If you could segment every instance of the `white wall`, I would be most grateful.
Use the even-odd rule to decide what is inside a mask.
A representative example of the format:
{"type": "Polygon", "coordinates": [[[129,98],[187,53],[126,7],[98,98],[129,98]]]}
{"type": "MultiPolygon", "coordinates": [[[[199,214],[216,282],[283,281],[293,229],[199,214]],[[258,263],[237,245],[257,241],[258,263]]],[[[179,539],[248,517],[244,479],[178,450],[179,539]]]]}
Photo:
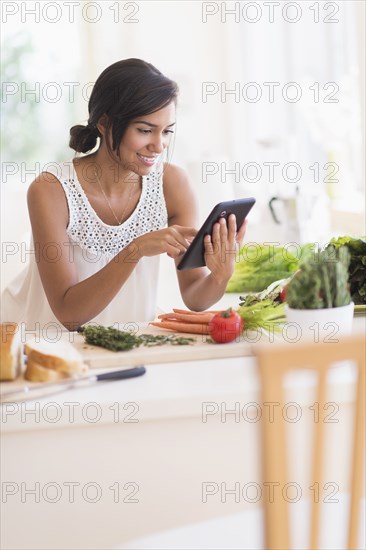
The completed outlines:
{"type": "MultiPolygon", "coordinates": [[[[120,58],[140,57],[149,61],[178,82],[181,91],[178,112],[178,124],[173,161],[187,169],[196,189],[202,219],[206,216],[212,205],[227,198],[253,195],[258,198],[247,235],[249,241],[287,241],[287,227],[274,225],[267,204],[270,197],[279,193],[286,196],[295,193],[295,186],[281,176],[281,169],[289,162],[296,162],[302,169],[300,192],[305,196],[320,199],[300,239],[327,240],[332,234],[329,213],[329,193],[335,205],[346,204],[350,214],[363,219],[364,157],[362,150],[361,106],[364,87],[364,26],[361,22],[362,1],[339,1],[338,23],[324,23],[325,16],[332,16],[320,2],[319,23],[314,23],[314,13],[309,10],[309,3],[302,3],[302,16],[297,23],[290,23],[277,11],[273,23],[269,23],[267,10],[262,2],[255,3],[262,8],[262,16],[256,24],[244,20],[242,11],[246,2],[211,3],[211,8],[220,11],[203,22],[202,10],[207,3],[179,1],[175,2],[136,2],[135,24],[125,21],[131,10],[121,3],[119,22],[113,22],[115,1],[98,3],[102,15],[97,23],[88,22],[80,7],[75,9],[75,22],[71,22],[65,7],[59,22],[49,23],[41,16],[37,24],[32,16],[10,15],[2,37],[9,45],[14,31],[28,32],[33,36],[35,52],[29,55],[26,78],[30,85],[35,81],[59,83],[64,93],[57,103],[49,103],[40,97],[39,126],[33,130],[39,143],[36,158],[28,159],[27,165],[71,158],[72,154],[67,147],[69,126],[87,119],[87,101],[79,91],[89,82],[93,82],[104,68],[120,58]],[[222,87],[233,88],[237,83],[258,82],[264,94],[268,89],[262,84],[269,81],[284,83],[295,81],[308,93],[307,86],[316,81],[322,85],[330,80],[343,85],[337,105],[302,101],[294,105],[278,97],[273,103],[263,99],[255,104],[241,99],[236,103],[232,94],[223,100],[219,93],[202,100],[202,83],[213,82],[222,87]],[[331,161],[339,164],[341,182],[330,189],[324,184],[323,164],[331,161]],[[256,183],[242,177],[242,168],[254,162],[262,169],[262,177],[256,183]],[[280,167],[274,182],[270,182],[265,162],[280,162],[280,167]],[[218,172],[204,180],[202,176],[203,163],[215,163],[218,172]],[[237,22],[232,14],[223,23],[224,11],[238,4],[241,10],[237,22]],[[221,169],[222,162],[229,170],[240,164],[240,181],[233,175],[225,175],[221,169]],[[66,94],[65,82],[78,82],[73,102],[66,94]],[[319,162],[322,180],[314,185],[314,174],[309,167],[319,162]]],[[[17,242],[28,237],[29,223],[26,215],[25,192],[34,175],[22,175],[20,170],[12,177],[2,178],[2,242],[17,242]]],[[[161,303],[179,301],[173,265],[169,258],[162,258],[161,303]]],[[[3,287],[23,264],[20,255],[14,254],[1,263],[3,287]]],[[[9,145],[3,155],[3,162],[16,162],[18,167],[23,160],[15,157],[9,145]]],[[[252,19],[255,12],[246,12],[252,19]]]]}

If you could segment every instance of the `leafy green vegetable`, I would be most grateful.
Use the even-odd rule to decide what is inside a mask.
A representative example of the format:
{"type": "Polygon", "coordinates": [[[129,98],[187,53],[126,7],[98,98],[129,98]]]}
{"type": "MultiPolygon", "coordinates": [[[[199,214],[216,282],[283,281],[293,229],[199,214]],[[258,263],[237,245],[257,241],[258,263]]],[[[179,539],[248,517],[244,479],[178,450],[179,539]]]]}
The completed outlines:
{"type": "Polygon", "coordinates": [[[235,266],[234,272],[227,285],[226,292],[257,292],[267,288],[272,283],[278,280],[287,278],[292,274],[297,271],[301,262],[307,257],[313,248],[313,244],[303,245],[299,250],[299,254],[295,255],[284,247],[276,247],[272,245],[254,245],[249,243],[245,245],[240,249],[235,266]]]}
{"type": "Polygon", "coordinates": [[[313,257],[302,263],[299,272],[293,276],[286,287],[287,295],[287,302],[290,307],[296,309],[314,309],[338,307],[348,305],[351,301],[351,299],[348,282],[348,268],[350,260],[350,254],[347,248],[343,246],[337,249],[332,245],[328,245],[325,250],[315,252],[313,257]]]}
{"type": "Polygon", "coordinates": [[[287,284],[291,279],[292,276],[285,279],[275,281],[262,291],[257,293],[248,294],[247,296],[240,296],[240,300],[247,305],[254,304],[266,299],[269,299],[277,305],[280,301],[280,295],[281,291],[287,284]]]}
{"type": "Polygon", "coordinates": [[[273,300],[269,299],[258,301],[257,296],[249,295],[243,299],[245,300],[240,305],[238,312],[244,322],[244,330],[249,329],[263,328],[268,330],[272,328],[275,331],[280,330],[280,324],[286,322],[284,307],[284,304],[276,304],[273,300]]]}
{"type": "Polygon", "coordinates": [[[185,337],[179,336],[174,334],[168,335],[156,335],[142,334],[139,338],[144,346],[151,347],[161,345],[168,343],[172,345],[186,345],[195,342],[195,338],[185,337]]]}
{"type": "Polygon", "coordinates": [[[192,338],[183,337],[172,334],[168,335],[158,335],[144,334],[137,336],[130,332],[121,331],[112,327],[105,327],[101,325],[85,325],[77,329],[79,333],[83,334],[86,343],[108,349],[112,351],[127,351],[141,345],[151,347],[168,343],[174,345],[185,345],[193,343],[195,340],[192,338]]]}
{"type": "Polygon", "coordinates": [[[352,299],[356,305],[366,304],[366,237],[362,237],[356,238],[348,236],[344,236],[337,239],[331,239],[331,245],[334,245],[337,250],[342,246],[346,246],[350,253],[349,277],[350,289],[352,299]]]}

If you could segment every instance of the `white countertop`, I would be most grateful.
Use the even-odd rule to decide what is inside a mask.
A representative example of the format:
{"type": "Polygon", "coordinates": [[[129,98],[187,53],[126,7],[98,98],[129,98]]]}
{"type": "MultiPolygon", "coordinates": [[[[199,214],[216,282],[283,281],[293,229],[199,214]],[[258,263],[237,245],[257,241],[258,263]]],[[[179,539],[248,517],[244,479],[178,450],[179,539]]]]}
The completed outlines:
{"type": "MultiPolygon", "coordinates": [[[[0,408],[3,480],[20,489],[2,505],[4,521],[2,545],[7,548],[93,548],[97,549],[130,547],[128,541],[161,530],[176,528],[189,524],[239,513],[238,503],[231,497],[225,504],[217,497],[206,503],[202,503],[202,483],[209,481],[232,483],[260,482],[260,423],[249,419],[261,405],[260,386],[255,357],[249,356],[159,363],[146,365],[146,374],[140,377],[112,382],[97,382],[92,386],[80,389],[75,388],[30,401],[3,404],[0,408]],[[100,488],[101,500],[94,504],[83,500],[83,489],[91,484],[100,488]],[[59,488],[61,497],[57,503],[45,500],[42,495],[49,486],[59,488]],[[137,503],[127,504],[124,499],[131,483],[138,488],[137,503]],[[37,482],[41,497],[39,503],[31,493],[22,501],[22,487],[32,492],[37,482]],[[69,502],[66,490],[70,483],[76,483],[75,501],[69,502]],[[111,488],[117,486],[122,498],[116,502],[111,488]],[[39,517],[46,519],[39,528],[39,517]]],[[[337,434],[329,441],[345,441],[345,434],[349,433],[349,410],[354,397],[355,377],[351,365],[343,364],[333,370],[327,399],[338,405],[336,412],[337,423],[330,425],[337,434]]],[[[313,373],[297,373],[286,379],[287,401],[298,403],[304,413],[316,400],[313,373]]],[[[292,478],[305,485],[302,470],[310,439],[312,413],[308,410],[299,428],[301,435],[293,449],[293,462],[298,468],[292,478]]],[[[355,319],[356,332],[364,330],[366,318],[355,319]]],[[[334,477],[340,487],[344,478],[334,477]]],[[[105,367],[91,372],[106,372],[105,367]]],[[[239,506],[248,506],[244,501],[239,506]]]]}
{"type": "MultiPolygon", "coordinates": [[[[239,402],[241,405],[260,400],[258,375],[254,356],[234,356],[228,345],[220,345],[220,358],[214,358],[170,362],[146,364],[146,374],[136,378],[118,381],[98,382],[86,387],[78,388],[70,388],[30,400],[0,405],[0,423],[3,434],[28,430],[50,429],[80,426],[89,426],[119,422],[149,421],[154,419],[202,416],[202,403],[209,402],[218,403],[225,402],[228,408],[239,402]],[[223,356],[226,348],[229,356],[223,356]]],[[[352,390],[354,379],[352,368],[348,365],[335,369],[332,380],[333,399],[348,400],[352,398],[352,390]]],[[[291,389],[298,389],[297,399],[301,402],[309,401],[314,387],[314,380],[309,372],[288,379],[291,389]]],[[[227,294],[217,304],[218,308],[225,308],[238,303],[239,294],[227,294]]],[[[354,318],[354,333],[366,333],[366,317],[354,318]]],[[[114,367],[107,369],[91,369],[89,373],[94,374],[119,369],[114,367]]]]}
{"type": "MultiPolygon", "coordinates": [[[[146,374],[136,378],[118,381],[98,382],[88,387],[69,389],[33,400],[13,403],[3,403],[0,408],[0,421],[3,434],[16,431],[48,429],[118,423],[127,423],[162,419],[201,416],[206,403],[208,408],[220,414],[222,402],[228,409],[243,408],[247,403],[260,403],[259,380],[254,357],[236,357],[236,358],[156,364],[146,366],[146,374]]],[[[354,380],[354,374],[350,365],[344,365],[334,370],[332,381],[332,393],[330,400],[351,400],[354,380]]],[[[287,384],[291,389],[293,398],[302,403],[311,401],[315,383],[312,373],[301,373],[288,379],[287,384]]],[[[95,373],[106,371],[99,369],[95,373]]]]}

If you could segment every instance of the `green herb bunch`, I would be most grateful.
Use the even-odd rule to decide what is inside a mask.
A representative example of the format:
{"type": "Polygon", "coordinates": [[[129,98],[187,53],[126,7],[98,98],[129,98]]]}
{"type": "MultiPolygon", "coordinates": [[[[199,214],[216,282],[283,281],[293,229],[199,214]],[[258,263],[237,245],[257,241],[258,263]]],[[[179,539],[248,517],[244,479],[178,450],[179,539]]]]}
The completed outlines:
{"type": "Polygon", "coordinates": [[[79,333],[83,334],[86,343],[92,345],[98,346],[113,351],[127,351],[142,345],[149,347],[166,344],[177,345],[183,345],[192,344],[195,340],[192,338],[178,336],[173,334],[165,335],[159,335],[143,334],[137,336],[131,332],[125,331],[121,331],[112,327],[105,327],[101,325],[85,325],[77,329],[79,333]]]}
{"type": "Polygon", "coordinates": [[[321,251],[315,251],[312,257],[308,259],[301,264],[300,269],[292,278],[286,287],[287,295],[287,302],[289,306],[294,309],[310,309],[333,308],[347,305],[351,302],[351,298],[348,280],[348,269],[350,261],[350,254],[347,248],[343,246],[337,249],[332,245],[328,245],[326,249],[321,251]]]}

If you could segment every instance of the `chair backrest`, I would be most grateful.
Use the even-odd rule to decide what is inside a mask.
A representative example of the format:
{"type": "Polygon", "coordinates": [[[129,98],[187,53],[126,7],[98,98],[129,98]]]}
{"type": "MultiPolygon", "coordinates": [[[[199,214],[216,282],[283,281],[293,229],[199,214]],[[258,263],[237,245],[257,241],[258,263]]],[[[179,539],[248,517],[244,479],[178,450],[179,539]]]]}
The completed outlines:
{"type": "MultiPolygon", "coordinates": [[[[357,373],[353,438],[353,446],[351,450],[351,503],[348,530],[348,549],[356,549],[359,531],[360,505],[362,494],[364,467],[365,421],[365,360],[366,344],[364,335],[344,338],[336,343],[323,343],[269,344],[258,346],[255,352],[259,366],[263,403],[274,402],[284,405],[284,378],[289,372],[300,369],[310,369],[317,373],[316,400],[319,404],[319,410],[323,410],[321,405],[326,403],[327,383],[327,376],[334,363],[349,360],[356,365],[357,373]]],[[[283,415],[277,415],[273,418],[265,414],[262,419],[262,432],[263,480],[275,480],[284,486],[289,480],[289,469],[287,448],[288,436],[283,415]]],[[[290,549],[289,522],[289,506],[287,501],[283,498],[272,502],[265,500],[265,516],[266,548],[269,550],[290,549]]],[[[325,454],[325,422],[316,422],[314,426],[314,437],[311,470],[311,483],[319,483],[318,487],[323,487],[324,473],[323,469],[325,454]]],[[[311,505],[310,549],[315,550],[319,549],[320,514],[321,502],[314,498],[311,505]]]]}

